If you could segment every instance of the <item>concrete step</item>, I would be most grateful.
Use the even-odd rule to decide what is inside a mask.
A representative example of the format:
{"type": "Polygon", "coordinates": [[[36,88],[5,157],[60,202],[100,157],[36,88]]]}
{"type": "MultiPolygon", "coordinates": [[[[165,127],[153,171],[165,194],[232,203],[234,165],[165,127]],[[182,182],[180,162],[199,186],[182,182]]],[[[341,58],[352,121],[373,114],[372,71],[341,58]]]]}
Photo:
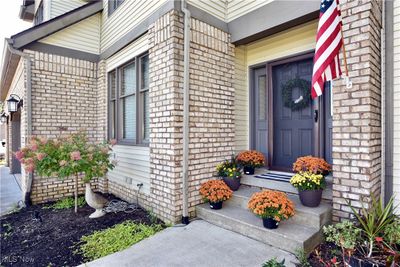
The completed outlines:
{"type": "Polygon", "coordinates": [[[293,253],[299,248],[303,249],[307,253],[311,252],[322,240],[322,235],[319,229],[298,224],[297,224],[291,219],[281,222],[277,229],[266,229],[263,225],[261,219],[248,210],[236,205],[232,205],[226,202],[221,210],[211,210],[208,203],[196,207],[197,216],[213,224],[223,228],[243,235],[280,249],[293,253]]]}
{"type": "MultiPolygon", "coordinates": [[[[314,228],[318,229],[327,224],[331,222],[332,212],[332,208],[331,204],[324,201],[322,201],[319,207],[312,208],[303,206],[300,201],[298,195],[294,195],[288,194],[289,199],[293,201],[295,205],[295,209],[296,213],[291,219],[291,221],[297,224],[314,227],[314,228]]],[[[257,192],[262,191],[258,188],[241,185],[238,191],[235,191],[232,198],[227,201],[226,200],[226,204],[240,207],[247,210],[247,205],[251,195],[257,192]]]]}
{"type": "MultiPolygon", "coordinates": [[[[243,173],[241,180],[241,184],[255,187],[264,188],[285,192],[293,194],[298,194],[297,189],[293,187],[290,183],[286,182],[269,180],[255,177],[256,175],[263,174],[268,173],[266,172],[283,173],[281,172],[270,171],[262,168],[260,169],[256,169],[255,175],[244,175],[243,173]]],[[[324,190],[321,198],[328,201],[332,201],[332,176],[326,177],[327,185],[326,189],[324,190]]]]}

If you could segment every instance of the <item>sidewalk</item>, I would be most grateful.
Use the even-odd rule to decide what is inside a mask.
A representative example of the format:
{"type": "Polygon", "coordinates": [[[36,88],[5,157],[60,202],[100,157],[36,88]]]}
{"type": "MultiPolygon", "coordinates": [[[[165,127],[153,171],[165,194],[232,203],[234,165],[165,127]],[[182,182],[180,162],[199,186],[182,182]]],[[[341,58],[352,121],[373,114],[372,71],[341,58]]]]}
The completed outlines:
{"type": "Polygon", "coordinates": [[[17,203],[22,199],[22,193],[14,175],[9,173],[9,168],[4,166],[0,166],[0,216],[6,213],[10,210],[14,208],[17,203]]]}
{"type": "Polygon", "coordinates": [[[294,266],[295,257],[287,252],[277,249],[241,235],[218,227],[202,220],[197,220],[184,227],[170,227],[155,235],[138,243],[127,249],[110,255],[88,263],[83,264],[80,266],[99,267],[117,266],[120,267],[127,266],[144,267],[176,267],[180,266],[191,267],[237,267],[241,266],[248,267],[261,267],[263,263],[276,256],[279,260],[286,258],[285,266],[294,266]]]}

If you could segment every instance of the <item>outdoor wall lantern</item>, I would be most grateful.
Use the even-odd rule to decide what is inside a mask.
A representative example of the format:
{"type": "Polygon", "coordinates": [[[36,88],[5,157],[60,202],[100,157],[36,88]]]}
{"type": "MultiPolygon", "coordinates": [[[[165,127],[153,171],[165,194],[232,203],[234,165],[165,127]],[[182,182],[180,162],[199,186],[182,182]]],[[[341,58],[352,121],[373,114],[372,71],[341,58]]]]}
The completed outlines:
{"type": "Polygon", "coordinates": [[[17,112],[18,108],[23,106],[23,101],[18,95],[12,94],[11,94],[9,99],[7,100],[8,108],[8,112],[13,113],[13,112],[17,112]]]}
{"type": "Polygon", "coordinates": [[[8,117],[4,111],[2,114],[1,112],[0,118],[0,122],[3,124],[7,122],[7,119],[8,117]]]}

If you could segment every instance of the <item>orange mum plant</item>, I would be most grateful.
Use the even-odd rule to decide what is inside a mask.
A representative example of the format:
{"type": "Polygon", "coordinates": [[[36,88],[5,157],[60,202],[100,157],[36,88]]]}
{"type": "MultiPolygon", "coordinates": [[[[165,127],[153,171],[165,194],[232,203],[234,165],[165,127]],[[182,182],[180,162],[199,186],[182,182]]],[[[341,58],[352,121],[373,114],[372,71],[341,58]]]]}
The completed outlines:
{"type": "Polygon", "coordinates": [[[299,157],[293,165],[293,171],[298,172],[310,172],[316,174],[325,174],[331,171],[331,165],[327,163],[324,159],[316,157],[310,156],[306,156],[302,157],[299,157]]]}
{"type": "Polygon", "coordinates": [[[271,218],[277,221],[285,220],[295,215],[294,204],[291,200],[289,200],[286,194],[282,192],[269,190],[265,190],[253,194],[248,203],[248,208],[254,213],[258,216],[262,218],[271,218]]]}
{"type": "Polygon", "coordinates": [[[260,152],[255,150],[246,150],[248,151],[243,151],[238,154],[237,159],[236,159],[239,164],[246,167],[255,167],[253,168],[262,167],[265,163],[265,159],[264,155],[260,152]]]}
{"type": "Polygon", "coordinates": [[[224,181],[220,180],[209,180],[201,185],[200,192],[204,200],[208,202],[215,203],[227,200],[232,197],[232,190],[226,185],[224,181]]]}

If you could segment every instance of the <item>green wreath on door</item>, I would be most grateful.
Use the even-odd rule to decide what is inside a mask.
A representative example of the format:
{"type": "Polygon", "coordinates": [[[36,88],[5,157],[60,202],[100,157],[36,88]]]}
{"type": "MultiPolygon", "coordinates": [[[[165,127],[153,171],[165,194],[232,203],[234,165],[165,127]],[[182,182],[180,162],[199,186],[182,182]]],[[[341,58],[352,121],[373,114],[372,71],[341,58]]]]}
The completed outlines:
{"type": "Polygon", "coordinates": [[[310,82],[305,80],[298,77],[295,78],[288,81],[284,84],[282,86],[282,99],[285,107],[289,108],[293,111],[296,111],[301,110],[309,106],[311,102],[311,86],[310,82]],[[301,95],[299,99],[295,100],[292,99],[292,92],[294,88],[299,88],[301,91],[301,95]]]}

